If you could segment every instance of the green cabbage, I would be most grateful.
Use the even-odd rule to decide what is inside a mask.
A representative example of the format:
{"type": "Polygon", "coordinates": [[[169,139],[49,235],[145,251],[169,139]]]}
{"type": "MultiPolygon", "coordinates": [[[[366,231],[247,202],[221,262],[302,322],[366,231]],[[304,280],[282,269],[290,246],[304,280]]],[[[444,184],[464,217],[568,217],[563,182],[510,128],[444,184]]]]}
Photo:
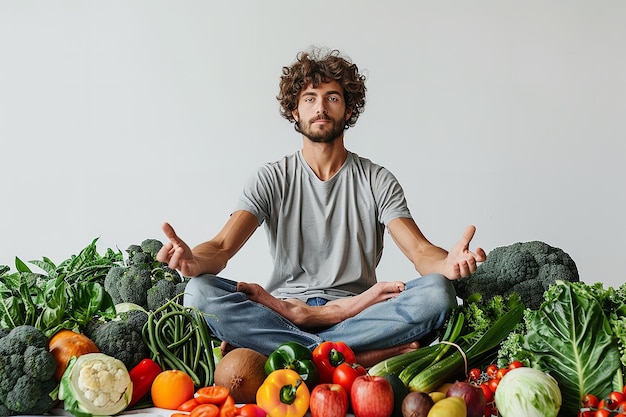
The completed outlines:
{"type": "Polygon", "coordinates": [[[103,353],[91,353],[71,358],[59,384],[58,398],[64,402],[64,409],[68,411],[77,417],[112,416],[122,412],[129,404],[132,397],[133,385],[128,371],[124,364],[119,360],[103,353]]]}
{"type": "Polygon", "coordinates": [[[562,395],[556,380],[545,372],[529,367],[521,367],[509,371],[501,378],[495,393],[495,401],[500,416],[507,417],[557,417],[562,404],[562,395]]]}

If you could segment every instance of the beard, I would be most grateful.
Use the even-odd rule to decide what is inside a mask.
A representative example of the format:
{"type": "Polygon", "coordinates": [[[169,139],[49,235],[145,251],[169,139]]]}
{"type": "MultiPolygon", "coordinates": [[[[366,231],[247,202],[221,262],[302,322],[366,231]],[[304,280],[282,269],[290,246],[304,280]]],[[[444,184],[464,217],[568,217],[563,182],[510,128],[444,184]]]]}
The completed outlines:
{"type": "Polygon", "coordinates": [[[344,134],[345,126],[345,122],[342,120],[335,120],[326,116],[324,117],[317,117],[308,121],[307,123],[303,125],[299,123],[296,124],[296,130],[313,142],[318,143],[331,143],[344,134]],[[330,126],[324,126],[324,129],[321,129],[314,131],[312,127],[316,120],[327,120],[332,122],[330,126]]]}

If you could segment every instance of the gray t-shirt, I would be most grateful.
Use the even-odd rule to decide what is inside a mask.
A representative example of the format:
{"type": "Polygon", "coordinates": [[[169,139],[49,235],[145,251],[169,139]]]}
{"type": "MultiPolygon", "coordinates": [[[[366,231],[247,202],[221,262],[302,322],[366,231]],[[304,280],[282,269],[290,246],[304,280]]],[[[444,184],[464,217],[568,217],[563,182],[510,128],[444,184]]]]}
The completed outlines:
{"type": "Polygon", "coordinates": [[[298,151],[275,162],[263,165],[246,185],[236,206],[236,210],[246,210],[256,216],[260,225],[265,224],[270,251],[275,267],[265,288],[278,298],[299,298],[304,300],[317,296],[332,299],[360,293],[372,286],[376,281],[376,267],[382,255],[385,226],[393,219],[401,217],[411,217],[402,188],[393,174],[386,169],[349,151],[345,163],[331,179],[321,182],[298,151]]]}

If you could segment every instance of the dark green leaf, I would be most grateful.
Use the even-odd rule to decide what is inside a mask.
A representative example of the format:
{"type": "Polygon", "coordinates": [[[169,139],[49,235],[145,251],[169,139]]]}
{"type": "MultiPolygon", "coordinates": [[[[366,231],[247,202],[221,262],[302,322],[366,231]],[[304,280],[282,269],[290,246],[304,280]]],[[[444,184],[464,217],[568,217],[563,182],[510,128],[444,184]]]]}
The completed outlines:
{"type": "Polygon", "coordinates": [[[533,353],[533,365],[551,374],[557,381],[563,394],[563,409],[573,415],[579,410],[581,400],[585,394],[592,393],[600,398],[606,396],[612,389],[612,380],[620,368],[620,358],[617,344],[601,305],[583,286],[574,285],[561,281],[552,289],[550,302],[545,302],[539,310],[535,311],[528,317],[525,347],[533,353]]]}

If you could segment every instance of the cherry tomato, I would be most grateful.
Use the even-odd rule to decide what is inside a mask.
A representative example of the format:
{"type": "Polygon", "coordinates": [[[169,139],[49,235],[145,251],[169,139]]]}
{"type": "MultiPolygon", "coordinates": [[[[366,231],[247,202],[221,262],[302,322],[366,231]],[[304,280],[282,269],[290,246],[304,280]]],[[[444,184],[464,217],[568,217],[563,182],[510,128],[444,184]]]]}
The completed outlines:
{"type": "Polygon", "coordinates": [[[493,393],[495,393],[497,389],[498,383],[499,385],[500,380],[495,378],[492,378],[487,382],[489,387],[493,393]]]}
{"type": "Polygon", "coordinates": [[[610,393],[608,397],[612,402],[621,403],[625,398],[624,399],[624,394],[620,391],[614,391],[610,393]]]}
{"type": "Polygon", "coordinates": [[[490,387],[488,382],[484,382],[480,384],[480,388],[481,388],[485,396],[486,401],[487,403],[491,403],[494,399],[494,391],[492,391],[491,387],[490,387]]]}
{"type": "Polygon", "coordinates": [[[594,409],[598,407],[599,401],[599,400],[595,395],[591,394],[586,394],[583,398],[582,402],[583,408],[592,408],[594,409]]]}
{"type": "Polygon", "coordinates": [[[478,368],[473,368],[469,371],[468,376],[469,381],[478,381],[482,373],[482,371],[478,368]]]}
{"type": "Polygon", "coordinates": [[[597,411],[596,409],[594,416],[597,417],[610,417],[611,413],[609,410],[605,409],[598,409],[597,411]]]}
{"type": "Polygon", "coordinates": [[[619,404],[615,402],[609,398],[604,398],[599,401],[598,405],[598,409],[602,409],[612,411],[616,409],[618,405],[619,404]]]}
{"type": "Polygon", "coordinates": [[[508,368],[501,368],[496,371],[495,378],[499,380],[508,372],[508,368]]]}
{"type": "Polygon", "coordinates": [[[524,364],[520,361],[511,361],[513,362],[509,363],[508,368],[509,370],[518,368],[523,367],[524,367],[524,364]]]}
{"type": "Polygon", "coordinates": [[[495,378],[497,372],[499,368],[498,368],[497,364],[491,364],[487,366],[486,371],[487,374],[489,378],[495,378]]]}
{"type": "Polygon", "coordinates": [[[626,413],[626,400],[624,400],[620,402],[616,408],[615,411],[619,413],[626,413]]]}

